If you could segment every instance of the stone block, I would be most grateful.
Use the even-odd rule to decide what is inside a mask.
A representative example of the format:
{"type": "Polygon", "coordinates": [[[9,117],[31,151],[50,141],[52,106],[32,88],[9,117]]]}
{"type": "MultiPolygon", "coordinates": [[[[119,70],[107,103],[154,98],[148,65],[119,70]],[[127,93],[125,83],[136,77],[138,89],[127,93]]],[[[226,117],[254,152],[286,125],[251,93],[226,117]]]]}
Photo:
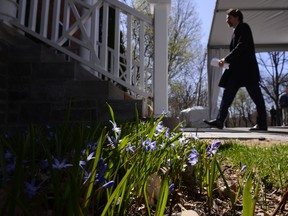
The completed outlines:
{"type": "Polygon", "coordinates": [[[203,119],[208,119],[209,114],[209,110],[208,107],[195,106],[181,111],[180,114],[179,120],[184,123],[182,123],[183,127],[188,128],[196,128],[207,127],[207,126],[203,121],[203,119]]]}

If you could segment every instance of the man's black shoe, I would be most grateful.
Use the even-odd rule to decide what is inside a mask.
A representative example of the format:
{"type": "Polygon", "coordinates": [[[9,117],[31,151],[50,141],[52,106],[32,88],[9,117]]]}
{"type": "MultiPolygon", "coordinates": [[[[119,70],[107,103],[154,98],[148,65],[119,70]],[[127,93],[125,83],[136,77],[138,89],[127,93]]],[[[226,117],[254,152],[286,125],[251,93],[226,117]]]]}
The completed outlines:
{"type": "Polygon", "coordinates": [[[259,124],[256,124],[256,125],[248,130],[253,131],[267,131],[267,127],[261,127],[257,125],[259,124]]]}
{"type": "Polygon", "coordinates": [[[205,123],[214,128],[223,129],[223,125],[224,126],[222,122],[216,119],[214,120],[209,120],[211,121],[205,120],[203,120],[205,123]]]}

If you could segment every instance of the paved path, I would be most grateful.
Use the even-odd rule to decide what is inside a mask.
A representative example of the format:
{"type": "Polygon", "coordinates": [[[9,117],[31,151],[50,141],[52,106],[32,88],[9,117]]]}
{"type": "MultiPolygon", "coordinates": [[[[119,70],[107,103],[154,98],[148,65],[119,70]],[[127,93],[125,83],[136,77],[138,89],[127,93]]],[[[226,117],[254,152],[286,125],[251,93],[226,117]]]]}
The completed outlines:
{"type": "Polygon", "coordinates": [[[250,133],[249,128],[245,128],[241,127],[242,128],[225,128],[221,130],[222,129],[206,128],[182,128],[183,131],[188,134],[191,133],[196,136],[200,139],[227,139],[248,140],[254,139],[263,140],[270,140],[274,142],[288,143],[288,127],[269,127],[267,132],[251,132],[250,133]]]}

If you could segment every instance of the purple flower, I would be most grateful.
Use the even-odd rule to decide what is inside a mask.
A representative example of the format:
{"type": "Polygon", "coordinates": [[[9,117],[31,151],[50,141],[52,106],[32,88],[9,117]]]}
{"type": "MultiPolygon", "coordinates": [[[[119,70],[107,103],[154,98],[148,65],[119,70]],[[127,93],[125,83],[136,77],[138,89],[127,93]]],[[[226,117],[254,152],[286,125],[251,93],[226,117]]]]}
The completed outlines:
{"type": "Polygon", "coordinates": [[[93,152],[89,154],[86,160],[86,161],[90,161],[91,160],[96,158],[92,156],[94,156],[94,152],[93,152]]]}
{"type": "Polygon", "coordinates": [[[165,136],[164,134],[165,138],[169,138],[169,128],[167,128],[165,132],[165,136]]]}
{"type": "MultiPolygon", "coordinates": [[[[98,173],[95,174],[94,186],[95,185],[98,183],[104,182],[106,179],[105,180],[104,175],[108,166],[106,162],[105,164],[103,158],[100,158],[97,163],[97,164],[96,168],[98,173]]],[[[91,177],[92,173],[90,172],[91,173],[86,172],[83,168],[84,172],[84,178],[83,176],[84,181],[84,185],[85,184],[87,180],[91,177]]],[[[94,171],[93,173],[95,173],[94,171]]]]}
{"type": "Polygon", "coordinates": [[[173,182],[169,187],[169,193],[170,193],[174,190],[175,184],[173,182]]]}
{"type": "Polygon", "coordinates": [[[156,148],[156,141],[151,142],[153,141],[149,138],[150,139],[146,140],[142,143],[142,147],[146,149],[146,151],[153,150],[157,149],[156,148]]]}
{"type": "Polygon", "coordinates": [[[104,174],[107,168],[107,163],[103,164],[103,161],[99,161],[102,159],[100,158],[97,165],[97,170],[99,170],[98,174],[96,174],[96,177],[99,179],[104,176],[104,174]]]}
{"type": "MultiPolygon", "coordinates": [[[[87,156],[86,161],[84,161],[80,160],[79,162],[79,166],[83,169],[84,169],[83,166],[85,166],[87,163],[89,161],[95,158],[96,157],[92,157],[94,156],[94,152],[91,153],[87,156]]],[[[84,152],[84,155],[86,150],[84,150],[83,152],[82,150],[82,155],[84,152]]]]}
{"type": "Polygon", "coordinates": [[[243,172],[246,170],[247,166],[245,164],[241,169],[240,171],[243,172]]]}
{"type": "Polygon", "coordinates": [[[114,147],[116,143],[116,141],[114,137],[107,136],[108,142],[109,142],[108,146],[114,147]]]}
{"type": "Polygon", "coordinates": [[[34,177],[31,182],[32,183],[26,182],[24,182],[25,187],[24,192],[25,192],[29,195],[28,196],[30,199],[35,196],[37,192],[40,188],[40,186],[36,186],[36,181],[34,177]]]}
{"type": "Polygon", "coordinates": [[[84,161],[79,161],[79,167],[80,165],[81,169],[85,169],[82,167],[86,165],[86,162],[84,161]]]}
{"type": "Polygon", "coordinates": [[[184,143],[185,143],[186,139],[183,135],[182,137],[179,138],[179,143],[181,147],[184,143]]]}
{"type": "Polygon", "coordinates": [[[126,151],[132,151],[130,152],[134,153],[136,146],[128,146],[126,149],[126,151]]]}
{"type": "Polygon", "coordinates": [[[188,161],[190,164],[192,166],[198,163],[198,159],[199,153],[198,154],[197,150],[193,149],[191,152],[191,154],[189,156],[189,160],[188,161]]]}
{"type": "Polygon", "coordinates": [[[61,169],[73,166],[72,164],[66,164],[66,160],[64,158],[61,162],[56,158],[54,158],[54,164],[52,164],[52,168],[55,169],[61,170],[61,169]]]}
{"type": "Polygon", "coordinates": [[[108,188],[115,184],[116,183],[112,180],[113,181],[110,181],[102,186],[101,188],[104,189],[108,188]]]}
{"type": "Polygon", "coordinates": [[[207,147],[206,152],[207,155],[211,157],[213,155],[217,152],[217,149],[221,143],[222,142],[219,141],[212,143],[212,145],[207,147]]]}
{"type": "Polygon", "coordinates": [[[114,131],[117,136],[115,137],[119,137],[118,136],[121,132],[121,130],[118,126],[117,128],[117,124],[114,122],[110,120],[111,124],[113,125],[112,130],[113,131],[114,131]]]}
{"type": "Polygon", "coordinates": [[[84,183],[83,183],[84,185],[89,178],[90,178],[91,174],[91,172],[89,173],[84,170],[84,178],[83,176],[84,183]]]}
{"type": "Polygon", "coordinates": [[[154,135],[156,136],[160,136],[158,135],[160,134],[164,131],[166,130],[166,126],[165,128],[162,124],[162,121],[160,121],[156,127],[155,133],[156,132],[154,135]]]}
{"type": "Polygon", "coordinates": [[[91,143],[88,143],[87,146],[90,151],[95,151],[97,147],[98,143],[99,142],[95,142],[91,143]]]}
{"type": "Polygon", "coordinates": [[[191,133],[192,138],[195,140],[199,140],[199,138],[195,135],[191,133]]]}
{"type": "Polygon", "coordinates": [[[218,141],[213,143],[212,144],[212,148],[215,149],[219,147],[221,143],[222,142],[218,141]]]}

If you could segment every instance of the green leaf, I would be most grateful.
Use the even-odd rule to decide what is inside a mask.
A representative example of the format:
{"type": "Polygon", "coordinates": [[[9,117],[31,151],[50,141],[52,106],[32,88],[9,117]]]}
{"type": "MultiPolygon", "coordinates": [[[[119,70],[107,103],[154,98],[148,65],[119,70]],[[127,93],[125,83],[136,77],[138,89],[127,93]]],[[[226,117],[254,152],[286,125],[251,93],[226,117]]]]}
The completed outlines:
{"type": "MultiPolygon", "coordinates": [[[[119,183],[115,189],[112,194],[109,198],[101,215],[101,216],[105,216],[110,207],[114,200],[116,204],[118,199],[118,198],[122,198],[119,196],[122,192],[122,187],[125,186],[126,182],[130,176],[130,174],[136,164],[137,163],[134,163],[131,168],[127,171],[125,175],[119,183]]],[[[122,200],[119,201],[122,202],[122,200]]]]}
{"type": "Polygon", "coordinates": [[[157,203],[157,206],[155,215],[158,216],[163,216],[165,211],[165,209],[167,202],[169,193],[169,189],[168,178],[165,174],[164,180],[162,182],[159,197],[159,199],[157,203]]]}
{"type": "Polygon", "coordinates": [[[252,174],[250,173],[247,178],[247,180],[243,190],[243,216],[252,216],[254,215],[255,207],[257,200],[259,188],[259,181],[257,184],[255,190],[255,195],[253,196],[251,192],[252,188],[252,183],[253,177],[252,179],[252,174]]]}

